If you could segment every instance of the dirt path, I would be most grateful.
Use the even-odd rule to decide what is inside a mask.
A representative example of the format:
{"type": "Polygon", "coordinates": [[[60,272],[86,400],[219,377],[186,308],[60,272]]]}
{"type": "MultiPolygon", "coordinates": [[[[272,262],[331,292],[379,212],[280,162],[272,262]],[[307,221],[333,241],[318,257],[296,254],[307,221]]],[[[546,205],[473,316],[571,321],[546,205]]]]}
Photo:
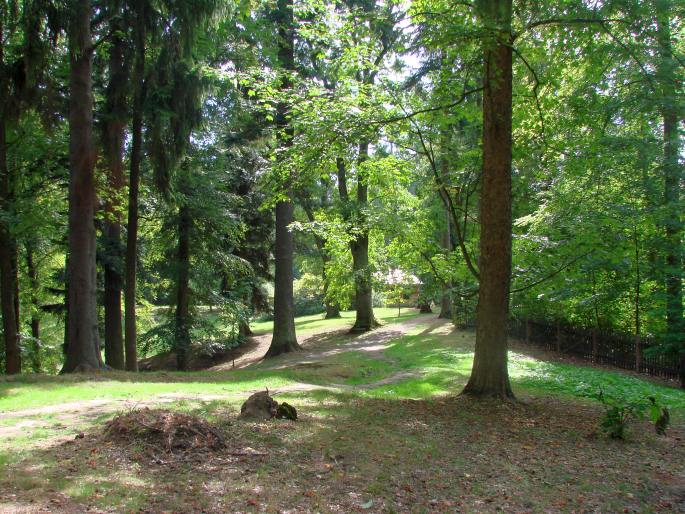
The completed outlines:
{"type": "MultiPolygon", "coordinates": [[[[367,353],[369,357],[381,360],[390,361],[383,353],[390,345],[391,341],[402,337],[417,325],[429,323],[428,331],[445,324],[447,320],[438,319],[431,315],[420,316],[395,324],[387,325],[370,332],[357,335],[349,334],[348,329],[337,330],[328,332],[324,338],[319,336],[306,338],[300,343],[304,351],[282,355],[269,361],[268,365],[263,366],[267,369],[281,369],[297,365],[313,363],[341,353],[352,351],[359,351],[367,353]]],[[[269,348],[267,343],[264,353],[269,348]]]]}
{"type": "MultiPolygon", "coordinates": [[[[330,328],[298,336],[298,342],[304,351],[284,355],[273,359],[273,365],[269,365],[267,369],[280,369],[295,364],[301,364],[323,359],[336,354],[348,351],[363,351],[371,353],[377,358],[388,345],[390,341],[407,333],[410,329],[419,324],[428,322],[433,326],[440,326],[445,324],[446,320],[437,319],[432,315],[421,315],[411,319],[381,327],[371,332],[355,335],[349,333],[349,328],[330,328]]],[[[268,350],[271,340],[271,333],[251,337],[247,343],[241,347],[245,349],[235,358],[208,369],[212,371],[222,371],[243,368],[261,361],[268,350]]]]}
{"type": "MultiPolygon", "coordinates": [[[[225,395],[208,394],[166,393],[143,399],[119,398],[96,399],[64,403],[37,408],[0,413],[0,439],[23,436],[35,430],[49,429],[55,431],[55,437],[47,438],[50,442],[67,437],[73,437],[74,432],[92,424],[105,415],[137,408],[156,407],[181,401],[203,402],[234,399],[238,396],[243,397],[256,391],[247,390],[225,395]],[[17,421],[3,426],[2,420],[17,421]]],[[[429,323],[428,331],[445,324],[445,320],[439,320],[432,316],[420,316],[399,323],[381,327],[371,332],[358,335],[349,334],[347,329],[331,329],[305,335],[298,339],[304,351],[280,356],[267,363],[262,360],[270,344],[271,334],[253,336],[246,351],[232,362],[227,362],[209,369],[213,371],[224,371],[241,368],[263,362],[262,369],[280,369],[319,361],[334,355],[349,351],[359,351],[368,352],[370,357],[382,360],[389,360],[382,354],[393,340],[402,336],[418,324],[429,323]]],[[[327,386],[304,383],[297,383],[278,388],[277,394],[296,391],[325,390],[335,391],[367,389],[400,381],[414,376],[406,372],[399,372],[379,381],[359,386],[350,386],[342,384],[327,386]]]]}

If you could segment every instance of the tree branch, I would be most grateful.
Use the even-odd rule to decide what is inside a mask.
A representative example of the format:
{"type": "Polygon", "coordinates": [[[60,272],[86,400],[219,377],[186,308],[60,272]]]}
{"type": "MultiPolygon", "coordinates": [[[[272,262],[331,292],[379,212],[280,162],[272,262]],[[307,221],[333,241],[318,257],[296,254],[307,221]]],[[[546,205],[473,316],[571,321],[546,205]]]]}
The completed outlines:
{"type": "Polygon", "coordinates": [[[435,107],[432,107],[408,113],[402,116],[393,117],[380,120],[371,121],[368,123],[374,125],[379,124],[387,124],[410,119],[421,114],[429,113],[452,108],[464,102],[471,94],[483,91],[483,87],[465,91],[464,91],[459,99],[451,103],[435,107]]]}
{"type": "Polygon", "coordinates": [[[552,278],[560,273],[572,265],[579,260],[594,252],[594,250],[591,250],[575,258],[558,268],[553,272],[546,276],[540,279],[521,287],[510,290],[511,294],[521,292],[534,287],[552,278]]]}

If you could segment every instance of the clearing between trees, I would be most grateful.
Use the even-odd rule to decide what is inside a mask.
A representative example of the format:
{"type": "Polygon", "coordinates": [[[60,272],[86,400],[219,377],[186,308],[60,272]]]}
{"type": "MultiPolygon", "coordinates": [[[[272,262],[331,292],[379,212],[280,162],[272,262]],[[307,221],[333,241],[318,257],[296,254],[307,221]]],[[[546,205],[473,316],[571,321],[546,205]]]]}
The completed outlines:
{"type": "MultiPolygon", "coordinates": [[[[320,325],[316,316],[297,320],[317,327],[299,340],[304,350],[265,361],[244,362],[234,370],[225,363],[210,370],[186,373],[152,372],[138,375],[113,372],[82,376],[6,378],[0,384],[0,512],[166,511],[203,512],[400,512],[530,512],[673,512],[685,510],[685,394],[667,385],[601,368],[564,363],[512,340],[510,371],[518,403],[480,402],[456,395],[468,378],[473,356],[474,332],[454,329],[449,322],[414,312],[363,336],[348,334],[350,315],[320,325]],[[631,422],[625,442],[609,439],[598,429],[604,407],[591,397],[601,383],[604,394],[637,401],[653,395],[670,408],[672,423],[665,436],[657,436],[650,422],[631,422]],[[139,412],[152,409],[141,417],[144,426],[163,407],[160,420],[177,420],[173,444],[155,443],[155,428],[144,437],[113,437],[106,424],[116,415],[139,412]],[[279,402],[286,401],[298,409],[299,421],[274,420],[259,423],[238,420],[240,404],[252,393],[266,388],[279,402]],[[199,417],[196,426],[190,417],[165,414],[166,410],[199,417]],[[209,444],[192,431],[208,435],[209,444]]],[[[267,349],[269,340],[257,335],[246,356],[267,349]]]]}

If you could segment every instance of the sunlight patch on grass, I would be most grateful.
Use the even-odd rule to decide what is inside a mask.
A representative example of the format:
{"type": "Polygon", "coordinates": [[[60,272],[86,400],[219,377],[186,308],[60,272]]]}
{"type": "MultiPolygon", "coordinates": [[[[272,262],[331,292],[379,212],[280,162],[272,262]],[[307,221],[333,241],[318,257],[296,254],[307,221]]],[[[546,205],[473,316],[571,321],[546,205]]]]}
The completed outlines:
{"type": "Polygon", "coordinates": [[[646,400],[652,396],[673,410],[685,411],[685,394],[681,390],[663,386],[622,373],[585,366],[546,362],[510,352],[510,374],[515,384],[528,388],[545,392],[587,398],[592,398],[602,390],[604,395],[614,398],[621,398],[629,402],[646,400]]]}
{"type": "MultiPolygon", "coordinates": [[[[349,327],[353,325],[356,315],[355,311],[343,311],[340,318],[328,319],[324,319],[325,313],[299,317],[295,319],[295,327],[298,334],[306,334],[318,331],[322,329],[329,329],[349,327]]],[[[374,308],[374,312],[377,319],[385,324],[390,324],[395,323],[416,317],[421,313],[416,309],[403,309],[399,318],[397,315],[397,309],[393,308],[374,308]]],[[[273,321],[256,321],[250,324],[252,329],[256,334],[262,334],[271,332],[273,325],[273,321]]]]}
{"type": "Polygon", "coordinates": [[[427,399],[432,397],[456,392],[458,379],[454,375],[447,373],[430,373],[418,378],[413,378],[363,391],[362,395],[367,397],[393,399],[391,398],[414,399],[427,399]]]}
{"type": "Polygon", "coordinates": [[[238,370],[224,374],[190,373],[185,375],[174,373],[155,373],[145,374],[103,373],[93,377],[85,376],[70,377],[78,380],[64,381],[62,377],[47,377],[37,382],[23,383],[20,379],[0,384],[0,411],[8,412],[73,402],[114,399],[141,400],[157,395],[168,394],[206,394],[225,395],[245,390],[282,387],[295,382],[292,373],[287,370],[278,371],[258,372],[250,370],[238,370]],[[165,383],[164,379],[171,380],[165,383]]]}

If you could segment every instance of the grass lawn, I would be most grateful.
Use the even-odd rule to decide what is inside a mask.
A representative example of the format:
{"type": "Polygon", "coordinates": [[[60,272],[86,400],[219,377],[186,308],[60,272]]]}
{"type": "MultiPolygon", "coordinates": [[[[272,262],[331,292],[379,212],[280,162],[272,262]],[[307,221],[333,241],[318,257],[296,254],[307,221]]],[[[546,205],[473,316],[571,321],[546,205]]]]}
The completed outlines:
{"type": "MultiPolygon", "coordinates": [[[[306,334],[328,329],[347,326],[351,327],[354,323],[355,315],[355,311],[342,311],[341,318],[325,320],[321,314],[298,317],[295,321],[296,332],[299,334],[306,334]]],[[[394,323],[412,318],[418,316],[418,311],[415,309],[401,308],[398,315],[398,308],[374,308],[374,312],[377,319],[382,323],[394,323]]],[[[273,326],[273,321],[259,321],[251,324],[252,330],[257,334],[271,333],[273,326]]]]}
{"type": "MultiPolygon", "coordinates": [[[[126,374],[105,373],[89,377],[25,377],[0,381],[0,439],[0,511],[44,508],[53,512],[112,511],[234,512],[357,512],[672,512],[685,510],[685,392],[607,369],[542,361],[520,347],[510,354],[510,372],[518,403],[500,405],[457,396],[471,369],[474,335],[468,331],[452,331],[450,326],[408,310],[401,319],[404,331],[388,326],[383,339],[372,334],[367,340],[336,334],[316,342],[296,361],[289,355],[239,370],[220,372],[126,374]],[[102,436],[103,423],[122,409],[125,398],[199,415],[217,424],[229,443],[229,449],[179,456],[150,455],[144,446],[119,444],[102,436]],[[601,386],[606,394],[637,401],[653,395],[672,410],[673,425],[664,437],[657,436],[647,421],[632,422],[626,442],[609,440],[597,430],[603,407],[591,397],[601,386]],[[236,420],[240,405],[250,391],[266,387],[279,391],[275,399],[296,405],[301,420],[258,423],[236,420]]],[[[341,321],[308,316],[297,320],[297,332],[316,332],[352,323],[347,312],[341,321]]],[[[388,322],[397,311],[389,309],[376,315],[388,322]]],[[[255,331],[269,331],[269,324],[256,324],[255,331]]]]}

